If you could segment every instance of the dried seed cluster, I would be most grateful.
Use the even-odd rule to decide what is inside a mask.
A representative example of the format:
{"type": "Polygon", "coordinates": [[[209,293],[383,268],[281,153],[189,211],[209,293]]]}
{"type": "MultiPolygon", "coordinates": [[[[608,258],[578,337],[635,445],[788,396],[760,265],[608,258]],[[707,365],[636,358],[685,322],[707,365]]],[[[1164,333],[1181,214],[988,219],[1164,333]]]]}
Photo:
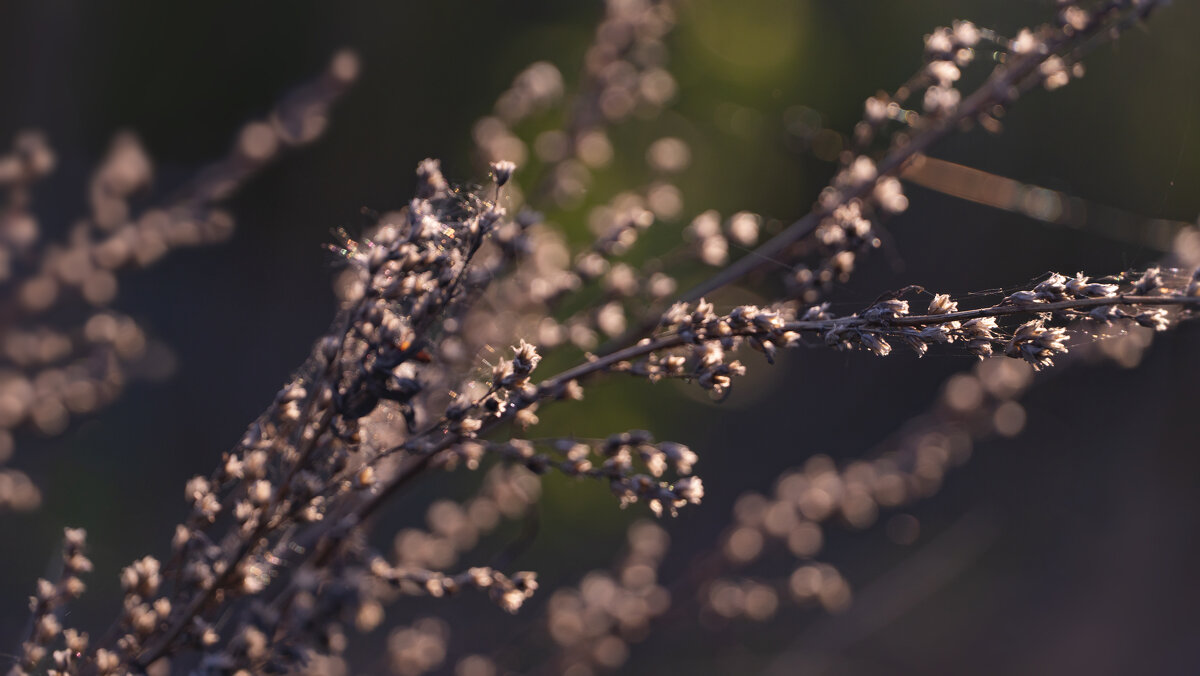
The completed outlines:
{"type": "MultiPolygon", "coordinates": [[[[539,587],[535,573],[459,562],[483,546],[503,519],[528,519],[545,471],[605,483],[624,506],[642,501],[658,516],[701,501],[705,486],[692,472],[698,457],[689,447],[634,430],[599,440],[524,437],[550,404],[582,400],[585,384],[603,374],[690,380],[721,400],[747,368],[737,355],[746,346],[773,361],[780,349],[811,343],[888,355],[894,348],[965,350],[984,359],[974,371],[948,380],[934,413],[869,459],[839,467],[821,455],[781,478],[772,495],[743,495],[703,572],[671,592],[658,579],[669,541],[661,526],[638,522],[618,565],[550,598],[548,630],[561,652],[556,665],[572,674],[619,667],[675,602],[697,603],[705,624],[770,619],[786,599],[838,611],[851,601],[850,584],[834,567],[815,561],[833,520],[863,529],[889,510],[936,492],[949,468],[965,460],[975,438],[1019,433],[1026,414],[1016,399],[1035,371],[1075,353],[1072,336],[1166,329],[1193,315],[1200,300],[1198,276],[1166,267],[1099,280],[1055,274],[982,308],[963,309],[947,294],[934,294],[921,315],[911,309],[924,290],[914,286],[882,297],[856,314],[836,317],[820,299],[879,243],[878,225],[909,205],[897,176],[935,141],[969,123],[997,129],[996,113],[1029,86],[1056,88],[1082,73],[1077,62],[1092,35],[1118,32],[1159,4],[1149,0],[1111,2],[1092,10],[1061,2],[1054,23],[1008,39],[964,21],[926,36],[926,66],[894,94],[873,97],[815,211],[760,245],[755,254],[730,262],[732,248],[753,246],[777,225],[752,212],[702,212],[687,225],[686,255],[722,270],[683,295],[661,260],[637,266],[626,259],[649,227],[681,217],[684,198],[669,176],[688,167],[692,150],[681,138],[660,137],[645,149],[651,184],[617,194],[586,215],[596,239],[577,253],[528,205],[570,211],[614,155],[606,127],[659,111],[675,94],[662,39],[676,21],[672,2],[613,0],[585,58],[584,81],[561,128],[542,132],[532,145],[543,175],[523,189],[516,165],[529,153],[515,126],[563,106],[565,86],[556,67],[538,62],[518,76],[473,134],[493,181],[482,189],[453,186],[433,159],[419,164],[416,195],[403,210],[383,215],[368,235],[332,247],[346,262],[336,286],[344,307],[309,359],[211,475],[194,477],[184,488],[189,512],[176,531],[170,558],[141,557],[121,572],[124,601],[111,630],[98,640],[61,625],[64,605],[84,590],[79,575],[89,570],[81,531],[67,531],[61,581],[40,581],[32,605],[34,620],[17,673],[45,668],[64,673],[136,674],[173,657],[197,662],[201,671],[268,673],[345,668],[346,626],[368,633],[384,623],[386,603],[408,596],[446,597],[468,588],[483,592],[507,612],[520,610],[539,587]],[[373,549],[367,530],[382,506],[430,469],[476,468],[497,457],[477,494],[462,502],[438,499],[426,511],[426,527],[401,529],[387,554],[373,549]],[[746,305],[721,312],[703,297],[746,276],[764,259],[788,265],[787,291],[763,307],[746,305]],[[954,89],[983,41],[1006,53],[978,92],[964,96],[954,89]],[[791,553],[786,576],[749,576],[773,545],[791,553]],[[576,365],[544,378],[553,352],[568,346],[597,351],[576,365]]],[[[202,221],[190,211],[190,230],[166,215],[155,231],[128,216],[128,197],[148,179],[149,163],[133,145],[120,145],[94,182],[94,219],[110,237],[80,237],[73,249],[51,255],[88,258],[80,279],[58,279],[61,261],[35,273],[21,298],[30,314],[63,283],[102,300],[107,277],[150,245],[113,237],[122,232],[183,245],[202,221]]],[[[88,380],[74,371],[31,378],[20,369],[51,367],[75,353],[80,342],[68,332],[37,328],[6,334],[2,349],[20,367],[0,377],[0,419],[49,425],[112,395],[121,383],[116,368],[88,380]]],[[[235,183],[289,144],[314,138],[333,95],[355,78],[354,59],[340,56],[322,81],[265,122],[246,127],[231,161],[220,166],[235,183]]],[[[430,617],[389,632],[388,663],[396,674],[423,674],[447,662],[451,627],[430,617]]],[[[0,160],[0,184],[17,197],[54,162],[32,136],[0,160]]],[[[104,310],[86,323],[87,340],[119,355],[144,349],[145,337],[126,319],[104,310]]],[[[228,182],[201,182],[187,208],[209,210],[228,182]]],[[[495,674],[493,660],[475,655],[456,662],[461,674],[495,674]]],[[[4,247],[27,246],[29,223],[9,222],[4,247]]],[[[18,476],[0,471],[0,505],[17,493],[18,476]]],[[[898,540],[914,527],[896,520],[898,540]]]]}

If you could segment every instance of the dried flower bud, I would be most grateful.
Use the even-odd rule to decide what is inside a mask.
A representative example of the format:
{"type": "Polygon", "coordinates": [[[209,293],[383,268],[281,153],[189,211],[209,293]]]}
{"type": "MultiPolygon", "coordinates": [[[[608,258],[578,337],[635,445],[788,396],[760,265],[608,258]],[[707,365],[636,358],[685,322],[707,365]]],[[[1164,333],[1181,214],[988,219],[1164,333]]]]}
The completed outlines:
{"type": "Polygon", "coordinates": [[[498,188],[504,186],[510,179],[516,168],[516,164],[510,161],[503,160],[501,161],[493,162],[490,166],[493,178],[498,188]]]}

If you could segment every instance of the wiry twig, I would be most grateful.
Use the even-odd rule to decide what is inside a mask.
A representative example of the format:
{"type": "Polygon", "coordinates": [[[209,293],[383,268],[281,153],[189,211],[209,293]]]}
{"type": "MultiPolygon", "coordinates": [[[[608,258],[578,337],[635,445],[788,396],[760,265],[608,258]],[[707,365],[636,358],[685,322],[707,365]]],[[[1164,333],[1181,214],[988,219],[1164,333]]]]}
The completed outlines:
{"type": "MultiPolygon", "coordinates": [[[[925,152],[936,143],[995,106],[1010,103],[1020,91],[1036,85],[1039,67],[1049,59],[1066,51],[1079,49],[1106,29],[1117,31],[1146,18],[1162,3],[1158,1],[1113,0],[1089,15],[1086,24],[1077,29],[1059,32],[1041,44],[1040,48],[1016,56],[996,68],[983,84],[960,104],[890,152],[875,165],[873,174],[868,180],[852,182],[837,191],[836,198],[824,202],[752,251],[677,296],[679,302],[695,302],[771,264],[777,265],[789,247],[813,235],[817,228],[841,206],[868,197],[885,177],[896,175],[913,159],[925,152]],[[1119,15],[1122,11],[1130,9],[1130,15],[1119,15]],[[1118,20],[1115,24],[1110,21],[1115,14],[1118,20]]],[[[630,331],[602,348],[601,352],[609,352],[636,341],[657,325],[658,317],[648,316],[630,331]]]]}

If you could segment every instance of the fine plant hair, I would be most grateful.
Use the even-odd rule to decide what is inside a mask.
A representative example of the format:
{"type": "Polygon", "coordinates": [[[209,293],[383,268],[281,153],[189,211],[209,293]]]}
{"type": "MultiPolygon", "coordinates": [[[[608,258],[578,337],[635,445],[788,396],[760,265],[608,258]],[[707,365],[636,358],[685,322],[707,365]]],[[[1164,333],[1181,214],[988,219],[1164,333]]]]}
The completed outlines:
{"type": "MultiPolygon", "coordinates": [[[[1116,359],[1195,316],[1200,303],[1200,270],[1193,231],[1173,257],[1145,270],[1053,273],[1002,294],[959,298],[915,285],[885,290],[853,312],[835,311],[825,297],[881,244],[880,223],[908,208],[902,180],[937,142],[975,124],[998,133],[1000,113],[1034,88],[1054,90],[1083,75],[1083,57],[1164,5],[1156,0],[1057,3],[1050,21],[1008,37],[962,20],[926,36],[922,69],[892,93],[872,95],[830,182],[809,212],[760,243],[765,223],[756,213],[697,212],[666,259],[713,268],[705,279],[686,288],[668,266],[637,269],[622,260],[645,231],[679,210],[677,190],[664,177],[686,162],[687,146],[673,137],[655,142],[646,155],[664,178],[640,193],[625,192],[597,213],[595,241],[574,253],[538,210],[577,205],[591,170],[612,154],[605,129],[664,110],[678,86],[664,66],[663,41],[683,9],[670,2],[611,0],[586,57],[577,93],[566,104],[564,77],[544,61],[522,71],[471,133],[489,180],[478,186],[453,182],[434,158],[419,163],[412,200],[367,229],[330,245],[344,266],[335,280],[341,307],[307,359],[212,471],[187,481],[183,514],[171,542],[119,571],[124,600],[106,628],[67,627],[69,603],[83,594],[91,566],[82,529],[65,529],[59,578],[38,580],[13,673],[125,674],[159,670],[234,673],[322,672],[344,662],[349,630],[371,631],[385,622],[385,604],[477,592],[514,615],[540,590],[536,571],[507,570],[503,556],[490,566],[454,567],[501,519],[519,519],[537,499],[540,475],[556,473],[607,486],[617,504],[661,517],[634,523],[612,570],[588,573],[578,587],[554,590],[538,626],[555,650],[544,663],[505,665],[501,655],[458,658],[457,673],[488,674],[507,668],[556,674],[621,668],[632,645],[666,624],[687,621],[700,607],[723,618],[768,621],[785,601],[839,611],[854,601],[850,582],[834,566],[818,561],[825,529],[835,521],[863,528],[885,511],[931,496],[982,434],[1017,435],[1026,415],[1017,402],[1038,372],[1093,353],[1116,359]],[[886,357],[894,352],[972,354],[979,364],[946,382],[937,407],[858,460],[841,466],[820,455],[780,478],[773,496],[749,493],[737,502],[729,529],[678,580],[661,582],[656,573],[670,546],[666,519],[704,499],[697,442],[658,439],[651,430],[619,429],[604,439],[532,435],[546,408],[569,408],[601,377],[685,381],[721,401],[756,362],[800,346],[886,357]],[[489,467],[481,490],[467,501],[430,504],[428,528],[398,533],[395,556],[377,549],[369,535],[378,515],[432,472],[489,467]],[[564,112],[562,127],[538,136],[539,170],[523,177],[520,122],[556,109],[564,112]],[[796,561],[789,574],[757,579],[733,573],[759,558],[770,541],[780,542],[796,561]],[[971,93],[960,93],[956,85],[984,43],[1003,55],[971,93]],[[766,288],[758,303],[723,307],[708,299],[736,283],[766,288]],[[542,365],[550,356],[572,365],[550,373],[542,365]]],[[[181,198],[135,220],[124,199],[147,180],[148,161],[129,137],[121,137],[91,186],[93,213],[67,247],[37,247],[36,231],[4,250],[12,260],[9,313],[23,320],[51,310],[70,286],[95,310],[71,326],[27,328],[29,352],[9,352],[20,378],[71,360],[77,349],[110,351],[109,364],[137,356],[138,328],[106,308],[116,293],[115,270],[151,262],[173,247],[225,237],[229,223],[214,206],[280,149],[316,138],[332,103],[358,74],[354,56],[342,52],[320,80],[283,101],[270,121],[248,125],[230,158],[201,173],[181,198]],[[60,261],[65,255],[87,260],[86,274],[60,261]]],[[[0,397],[0,422],[6,430],[26,422],[53,434],[71,413],[87,413],[117,396],[121,377],[57,367],[65,380],[59,402],[29,386],[27,400],[0,397]]],[[[445,664],[448,623],[430,617],[392,631],[386,661],[395,673],[420,674],[445,664]]],[[[0,168],[16,217],[29,219],[24,190],[54,163],[42,138],[26,134],[0,168]]],[[[11,472],[0,486],[0,506],[35,508],[36,487],[11,472]]]]}

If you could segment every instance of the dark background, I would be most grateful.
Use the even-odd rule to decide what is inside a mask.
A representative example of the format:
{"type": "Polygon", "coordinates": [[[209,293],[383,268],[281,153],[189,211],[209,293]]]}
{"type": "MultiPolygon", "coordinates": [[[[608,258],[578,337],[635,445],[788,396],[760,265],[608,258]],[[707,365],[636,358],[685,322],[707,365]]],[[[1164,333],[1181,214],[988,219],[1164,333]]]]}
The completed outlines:
{"type": "MultiPolygon", "coordinates": [[[[85,182],[116,130],[135,129],[157,163],[156,194],[168,194],[196,168],[224,154],[239,127],[324,66],[333,50],[348,45],[362,54],[362,80],[335,110],[325,136],[258,175],[229,203],[239,227],[227,245],[174,253],[152,269],[125,276],[116,306],[174,349],[178,369],[166,383],[134,383],[117,403],[49,440],[19,434],[15,466],[31,474],[46,494],[39,512],[0,516],[0,651],[13,651],[35,577],[46,574],[64,525],[86,526],[97,570],[73,621],[98,633],[118,607],[117,571],[136,556],[166,552],[187,477],[208,471],[300,362],[333,314],[331,228],[363,228],[362,206],[385,210],[408,200],[416,161],[434,155],[455,180],[481,177],[470,156],[470,126],[528,62],[546,58],[561,67],[570,89],[601,8],[598,2],[260,3],[69,2],[53,0],[0,5],[0,138],[33,126],[48,133],[60,167],[34,194],[44,234],[51,240],[86,210],[85,182]]],[[[839,566],[866,601],[874,590],[912,590],[910,601],[889,615],[865,603],[837,618],[787,609],[767,627],[733,626],[695,648],[701,628],[673,626],[634,650],[628,672],[779,673],[820,662],[833,673],[1195,673],[1200,670],[1199,495],[1197,327],[1184,327],[1158,339],[1139,369],[1071,368],[1045,380],[1025,401],[1030,423],[1019,438],[982,444],[969,464],[951,474],[941,494],[908,510],[922,522],[922,538],[907,548],[885,538],[882,524],[857,534],[832,528],[823,558],[839,566]]],[[[1120,238],[1057,227],[912,187],[912,209],[888,224],[890,240],[833,299],[848,310],[909,282],[955,293],[1025,283],[1050,270],[1101,274],[1147,265],[1163,254],[1139,244],[1148,217],[1194,222],[1200,208],[1200,49],[1200,7],[1181,1],[1088,59],[1086,77],[1055,93],[1035,92],[1014,106],[999,137],[976,131],[943,141],[932,154],[1080,197],[1092,206],[1119,210],[1120,238]]],[[[867,95],[897,86],[919,67],[923,35],[961,17],[1009,34],[1050,15],[1051,2],[827,2],[694,0],[667,41],[680,91],[673,113],[612,132],[619,163],[638,164],[645,142],[672,133],[692,143],[693,167],[680,178],[687,218],[706,209],[751,210],[786,221],[806,212],[833,167],[797,150],[785,127],[798,104],[819,111],[826,126],[849,131],[867,95]]],[[[720,407],[674,389],[612,382],[548,423],[584,436],[641,427],[699,451],[708,498],[666,525],[676,544],[663,572],[668,579],[728,521],[731,502],[743,489],[769,491],[773,477],[815,453],[857,458],[935,400],[942,379],[973,364],[969,357],[947,353],[887,358],[802,349],[771,370],[750,358],[754,374],[720,407]]],[[[539,571],[547,590],[607,564],[635,510],[620,512],[601,487],[548,481],[538,540],[514,565],[539,571]]],[[[396,606],[389,625],[435,611],[455,624],[454,650],[480,653],[537,615],[534,608],[514,620],[476,599],[396,606]]],[[[420,521],[424,496],[468,494],[471,477],[439,477],[397,506],[380,530],[420,521]]],[[[600,202],[632,178],[604,174],[590,200],[600,202]]],[[[580,214],[551,215],[578,239],[587,229],[580,214]]]]}

